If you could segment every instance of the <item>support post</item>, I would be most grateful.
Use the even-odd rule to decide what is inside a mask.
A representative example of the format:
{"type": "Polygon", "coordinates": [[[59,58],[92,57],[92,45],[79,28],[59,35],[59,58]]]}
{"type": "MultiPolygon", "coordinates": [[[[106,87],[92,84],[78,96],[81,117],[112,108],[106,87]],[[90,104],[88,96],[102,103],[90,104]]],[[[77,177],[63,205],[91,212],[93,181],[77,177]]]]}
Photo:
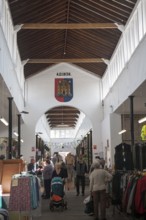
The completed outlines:
{"type": "Polygon", "coordinates": [[[88,159],[88,173],[90,169],[90,162],[89,158],[90,154],[90,148],[89,150],[90,146],[90,137],[88,132],[87,137],[87,145],[88,159]]]}
{"type": "Polygon", "coordinates": [[[92,130],[90,130],[90,138],[89,136],[90,140],[90,144],[91,158],[91,165],[93,162],[93,154],[92,150],[93,152],[92,148],[93,149],[92,136],[92,130]]]}
{"type": "Polygon", "coordinates": [[[21,114],[17,114],[18,118],[18,156],[20,159],[21,149],[21,114]]]}
{"type": "Polygon", "coordinates": [[[134,140],[135,142],[134,137],[134,115],[133,106],[133,102],[134,96],[129,96],[130,102],[130,125],[131,139],[131,146],[132,150],[133,164],[134,169],[135,167],[136,159],[135,155],[135,151],[134,140]]]}
{"type": "Polygon", "coordinates": [[[13,97],[8,97],[9,105],[9,128],[8,133],[9,131],[8,140],[8,159],[12,159],[12,105],[13,97]]]}

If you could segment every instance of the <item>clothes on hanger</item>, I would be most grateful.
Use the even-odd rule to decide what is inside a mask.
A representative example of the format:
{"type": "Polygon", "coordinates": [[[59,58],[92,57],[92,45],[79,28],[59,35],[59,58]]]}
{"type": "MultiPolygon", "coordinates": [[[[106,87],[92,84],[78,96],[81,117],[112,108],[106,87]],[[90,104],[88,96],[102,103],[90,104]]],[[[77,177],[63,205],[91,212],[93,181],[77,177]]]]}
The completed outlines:
{"type": "Polygon", "coordinates": [[[135,150],[136,164],[135,162],[136,166],[135,168],[142,171],[144,169],[146,169],[146,143],[136,143],[135,146],[135,150]]]}
{"type": "Polygon", "coordinates": [[[126,212],[124,213],[129,214],[135,217],[141,217],[145,215],[146,213],[146,176],[144,172],[138,171],[123,171],[123,175],[121,171],[116,171],[114,175],[113,174],[112,187],[112,204],[119,207],[120,212],[126,212]]]}
{"type": "Polygon", "coordinates": [[[28,174],[25,175],[17,174],[12,177],[10,195],[9,206],[9,210],[12,211],[26,211],[30,212],[31,210],[36,209],[39,205],[40,196],[39,193],[39,186],[38,179],[36,176],[28,174]]]}
{"type": "Polygon", "coordinates": [[[118,145],[115,148],[115,156],[114,154],[115,162],[115,169],[118,170],[132,170],[133,168],[132,153],[131,149],[131,145],[124,143],[122,143],[118,145]]]}

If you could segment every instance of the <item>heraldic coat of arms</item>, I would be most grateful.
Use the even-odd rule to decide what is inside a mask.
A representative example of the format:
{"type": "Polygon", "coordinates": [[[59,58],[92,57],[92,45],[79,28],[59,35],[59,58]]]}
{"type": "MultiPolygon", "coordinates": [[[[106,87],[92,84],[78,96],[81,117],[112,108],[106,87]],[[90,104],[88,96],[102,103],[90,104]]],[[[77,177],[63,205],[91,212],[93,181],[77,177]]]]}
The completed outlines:
{"type": "Polygon", "coordinates": [[[55,79],[55,96],[58,101],[62,102],[66,102],[70,101],[73,97],[73,79],[71,78],[59,78],[55,79]]]}

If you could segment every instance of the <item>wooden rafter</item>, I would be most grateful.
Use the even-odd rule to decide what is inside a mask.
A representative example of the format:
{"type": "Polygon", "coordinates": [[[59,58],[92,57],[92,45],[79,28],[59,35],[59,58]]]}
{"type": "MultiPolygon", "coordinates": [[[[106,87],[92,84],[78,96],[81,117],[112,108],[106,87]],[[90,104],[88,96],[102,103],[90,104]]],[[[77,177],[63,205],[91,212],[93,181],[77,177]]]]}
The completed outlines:
{"type": "Polygon", "coordinates": [[[59,63],[63,62],[68,63],[99,63],[103,62],[102,63],[104,62],[103,59],[99,58],[74,58],[70,59],[31,59],[27,62],[30,63],[34,63],[32,64],[37,63],[59,63]]]}
{"type": "Polygon", "coordinates": [[[117,25],[113,23],[24,23],[22,27],[22,29],[117,29],[117,25]]]}

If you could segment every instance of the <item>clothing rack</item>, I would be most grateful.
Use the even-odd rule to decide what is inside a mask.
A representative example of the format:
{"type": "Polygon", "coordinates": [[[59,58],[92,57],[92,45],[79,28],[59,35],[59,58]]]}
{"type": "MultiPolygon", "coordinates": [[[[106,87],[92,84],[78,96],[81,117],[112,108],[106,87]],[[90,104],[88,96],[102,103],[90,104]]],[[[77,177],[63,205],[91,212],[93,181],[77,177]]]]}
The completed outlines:
{"type": "Polygon", "coordinates": [[[141,217],[143,217],[145,215],[146,211],[145,206],[146,208],[146,205],[142,199],[141,196],[145,194],[144,193],[146,190],[146,172],[144,172],[137,170],[133,170],[135,171],[125,172],[121,172],[116,171],[115,176],[113,176],[113,180],[116,175],[117,175],[117,182],[113,182],[119,185],[118,186],[116,190],[117,190],[117,194],[119,197],[117,198],[117,203],[113,204],[113,215],[115,215],[115,211],[116,209],[118,210],[120,214],[122,214],[126,216],[127,214],[131,215],[133,219],[136,219],[136,215],[138,215],[141,217]],[[120,193],[124,193],[120,197],[120,193]],[[122,200],[120,201],[118,200],[119,198],[122,200]],[[134,206],[133,208],[133,204],[135,204],[134,206]],[[123,188],[120,187],[122,186],[123,188]],[[121,180],[120,178],[121,176],[121,180]]]}
{"type": "Polygon", "coordinates": [[[19,220],[20,220],[22,216],[24,217],[23,220],[28,220],[32,219],[35,213],[36,210],[40,208],[40,200],[41,196],[40,189],[40,184],[38,179],[37,176],[25,173],[19,173],[21,174],[16,174],[12,176],[11,187],[9,205],[9,210],[11,213],[18,212],[19,216],[19,220]]]}

